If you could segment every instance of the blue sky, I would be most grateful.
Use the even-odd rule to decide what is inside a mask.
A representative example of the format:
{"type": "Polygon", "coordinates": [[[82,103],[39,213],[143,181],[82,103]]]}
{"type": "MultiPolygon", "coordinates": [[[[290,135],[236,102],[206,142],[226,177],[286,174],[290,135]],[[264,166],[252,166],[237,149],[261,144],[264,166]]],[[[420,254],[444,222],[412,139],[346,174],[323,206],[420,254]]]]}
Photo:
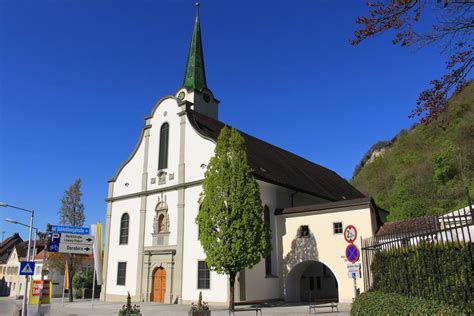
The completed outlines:
{"type": "MultiPolygon", "coordinates": [[[[36,225],[43,230],[47,222],[57,224],[61,196],[77,177],[82,178],[87,225],[100,221],[105,223],[107,183],[135,146],[146,117],[158,99],[175,92],[182,82],[195,13],[194,1],[101,0],[11,1],[0,1],[0,201],[37,210],[36,225]]],[[[428,81],[443,74],[445,56],[436,48],[404,49],[391,45],[391,34],[380,36],[353,47],[348,43],[356,27],[354,20],[367,11],[363,1],[295,0],[267,1],[226,1],[208,0],[201,4],[201,22],[208,86],[221,101],[219,118],[230,125],[336,171],[345,178],[350,178],[355,166],[373,143],[391,138],[401,129],[410,127],[416,121],[408,118],[420,90],[427,88],[428,81]]],[[[0,231],[7,236],[17,231],[26,238],[28,230],[3,222],[8,217],[27,223],[27,214],[0,207],[0,231]]],[[[422,22],[428,27],[432,21],[429,17],[422,22]]]]}

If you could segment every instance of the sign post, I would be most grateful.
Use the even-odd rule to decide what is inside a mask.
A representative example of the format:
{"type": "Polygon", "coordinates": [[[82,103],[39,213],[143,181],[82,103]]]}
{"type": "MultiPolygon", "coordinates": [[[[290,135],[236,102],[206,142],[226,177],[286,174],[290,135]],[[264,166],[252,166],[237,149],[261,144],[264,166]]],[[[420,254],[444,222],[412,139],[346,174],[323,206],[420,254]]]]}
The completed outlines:
{"type": "Polygon", "coordinates": [[[356,278],[360,276],[360,264],[354,264],[359,260],[360,256],[360,252],[358,248],[354,243],[357,237],[357,231],[356,227],[352,225],[347,225],[344,230],[344,238],[348,244],[345,251],[345,255],[348,261],[352,263],[352,265],[348,265],[348,269],[349,277],[353,278],[354,292],[354,299],[357,298],[357,285],[356,278]]]}
{"type": "Polygon", "coordinates": [[[353,272],[352,275],[354,290],[354,298],[357,298],[357,288],[356,277],[356,273],[353,272]]]}

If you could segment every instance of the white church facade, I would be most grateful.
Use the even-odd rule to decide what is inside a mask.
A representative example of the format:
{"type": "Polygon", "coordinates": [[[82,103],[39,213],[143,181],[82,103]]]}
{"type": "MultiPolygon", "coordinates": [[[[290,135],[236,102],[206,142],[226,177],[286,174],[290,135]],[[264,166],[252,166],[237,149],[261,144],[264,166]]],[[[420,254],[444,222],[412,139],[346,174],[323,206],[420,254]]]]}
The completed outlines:
{"type": "MultiPolygon", "coordinates": [[[[180,303],[196,301],[200,291],[205,301],[224,304],[228,302],[229,288],[227,276],[218,274],[207,267],[205,254],[198,239],[198,229],[195,219],[199,211],[199,198],[207,165],[213,154],[219,131],[225,124],[219,121],[219,102],[207,86],[202,48],[199,16],[196,16],[183,85],[174,95],[164,97],[158,101],[148,116],[135,149],[109,182],[104,257],[103,281],[101,299],[107,301],[125,301],[128,291],[135,302],[180,303]]],[[[314,297],[334,298],[342,302],[351,302],[354,295],[353,281],[348,275],[344,251],[347,245],[341,232],[348,223],[357,227],[359,236],[368,237],[373,236],[383,220],[383,215],[370,198],[366,197],[333,171],[242,132],[246,144],[249,162],[259,185],[264,219],[272,231],[272,253],[258,264],[239,273],[236,283],[236,299],[241,301],[282,299],[290,301],[305,301],[311,291],[314,297]]],[[[359,278],[357,285],[363,292],[363,283],[359,278]]],[[[354,244],[360,245],[359,238],[354,244]]]]}

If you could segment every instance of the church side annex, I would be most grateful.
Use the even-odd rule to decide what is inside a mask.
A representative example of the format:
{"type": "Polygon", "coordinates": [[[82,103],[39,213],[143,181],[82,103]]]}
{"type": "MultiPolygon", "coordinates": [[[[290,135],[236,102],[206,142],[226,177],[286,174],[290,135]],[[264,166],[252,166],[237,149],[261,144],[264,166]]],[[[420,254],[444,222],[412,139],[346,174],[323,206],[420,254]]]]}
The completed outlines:
{"type": "MultiPolygon", "coordinates": [[[[204,62],[198,5],[183,83],[174,95],[161,98],[147,117],[136,147],[108,184],[104,263],[104,280],[100,299],[107,301],[125,301],[128,291],[135,302],[184,303],[195,301],[201,291],[205,302],[227,304],[229,287],[226,276],[210,271],[205,261],[205,255],[198,239],[198,228],[194,220],[199,211],[199,196],[206,167],[213,154],[219,132],[225,123],[219,121],[219,102],[207,85],[204,62]]],[[[335,172],[245,133],[241,132],[245,140],[249,161],[259,185],[265,221],[272,230],[272,252],[257,265],[240,273],[236,282],[236,300],[259,300],[282,299],[289,301],[307,301],[310,290],[315,297],[336,299],[341,302],[351,302],[354,295],[353,281],[348,275],[344,252],[346,244],[342,233],[343,227],[349,224],[356,225],[360,236],[372,237],[384,220],[384,212],[378,209],[373,200],[363,195],[335,172]]],[[[360,278],[357,285],[363,291],[363,284],[360,278]]]]}

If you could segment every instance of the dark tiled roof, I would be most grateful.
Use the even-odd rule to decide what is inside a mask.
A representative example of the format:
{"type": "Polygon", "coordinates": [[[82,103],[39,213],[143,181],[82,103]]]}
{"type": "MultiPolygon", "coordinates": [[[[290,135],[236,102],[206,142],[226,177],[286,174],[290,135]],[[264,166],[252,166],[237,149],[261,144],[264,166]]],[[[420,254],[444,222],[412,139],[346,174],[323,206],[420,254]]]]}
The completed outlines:
{"type": "MultiPolygon", "coordinates": [[[[313,195],[321,197],[328,200],[339,201],[346,199],[364,198],[364,195],[336,173],[328,169],[287,151],[256,138],[240,131],[245,140],[249,163],[257,179],[313,195]]],[[[226,124],[191,110],[187,110],[188,119],[199,134],[216,141],[221,130],[226,124]]]]}
{"type": "Polygon", "coordinates": [[[431,216],[424,216],[420,217],[386,223],[377,231],[376,236],[380,236],[394,234],[407,233],[425,231],[431,231],[435,230],[439,228],[439,224],[435,217],[431,216]]]}
{"type": "MultiPolygon", "coordinates": [[[[19,258],[26,258],[28,250],[28,241],[24,241],[20,243],[19,243],[16,245],[15,245],[17,252],[19,258]]],[[[38,239],[37,241],[36,239],[36,247],[37,251],[36,252],[38,253],[44,249],[44,244],[45,244],[44,240],[42,240],[38,239]]],[[[32,239],[31,248],[32,250],[33,248],[33,241],[32,239]]]]}
{"type": "Polygon", "coordinates": [[[26,242],[21,243],[16,245],[15,246],[17,252],[18,258],[25,258],[27,255],[28,247],[28,243],[26,242]]]}
{"type": "Polygon", "coordinates": [[[0,264],[4,264],[6,263],[11,252],[15,246],[15,245],[24,241],[21,238],[18,233],[15,233],[15,234],[11,236],[6,239],[1,243],[0,244],[0,264]]]}

